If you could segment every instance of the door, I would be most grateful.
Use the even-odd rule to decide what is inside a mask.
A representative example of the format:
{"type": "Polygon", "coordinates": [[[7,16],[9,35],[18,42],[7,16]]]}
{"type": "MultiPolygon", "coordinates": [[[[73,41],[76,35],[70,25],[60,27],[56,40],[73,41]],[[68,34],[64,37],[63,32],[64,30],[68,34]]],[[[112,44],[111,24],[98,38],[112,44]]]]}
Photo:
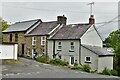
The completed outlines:
{"type": "Polygon", "coordinates": [[[32,51],[32,59],[34,59],[35,55],[36,49],[33,48],[32,51]]]}
{"type": "Polygon", "coordinates": [[[74,59],[75,60],[74,57],[75,56],[70,56],[70,65],[74,65],[74,61],[75,63],[74,59]]]}
{"type": "Polygon", "coordinates": [[[24,56],[24,44],[22,44],[22,56],[24,56]]]}

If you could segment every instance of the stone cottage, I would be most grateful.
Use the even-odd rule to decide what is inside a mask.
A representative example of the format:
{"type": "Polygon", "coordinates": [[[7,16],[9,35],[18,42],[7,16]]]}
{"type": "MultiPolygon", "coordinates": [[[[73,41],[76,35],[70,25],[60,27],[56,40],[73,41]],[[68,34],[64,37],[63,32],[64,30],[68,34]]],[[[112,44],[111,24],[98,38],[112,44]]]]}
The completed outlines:
{"type": "Polygon", "coordinates": [[[9,28],[8,28],[2,32],[3,36],[3,41],[1,42],[6,43],[17,43],[18,45],[18,56],[23,56],[24,55],[25,47],[25,39],[24,34],[29,30],[35,27],[42,22],[41,19],[37,19],[35,20],[31,20],[27,21],[17,22],[16,23],[9,26],[9,28]]]}

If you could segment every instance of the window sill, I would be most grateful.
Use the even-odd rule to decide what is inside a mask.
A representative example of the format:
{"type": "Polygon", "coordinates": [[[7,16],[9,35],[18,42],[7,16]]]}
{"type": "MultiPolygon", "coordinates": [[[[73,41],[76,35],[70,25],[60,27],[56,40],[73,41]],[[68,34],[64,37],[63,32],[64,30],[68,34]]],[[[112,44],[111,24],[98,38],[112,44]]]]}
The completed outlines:
{"type": "Polygon", "coordinates": [[[69,52],[76,52],[73,50],[69,50],[69,52]]]}
{"type": "Polygon", "coordinates": [[[91,61],[85,61],[85,63],[91,63],[91,61]]]}
{"type": "Polygon", "coordinates": [[[57,51],[63,51],[61,49],[57,49],[57,51]]]}

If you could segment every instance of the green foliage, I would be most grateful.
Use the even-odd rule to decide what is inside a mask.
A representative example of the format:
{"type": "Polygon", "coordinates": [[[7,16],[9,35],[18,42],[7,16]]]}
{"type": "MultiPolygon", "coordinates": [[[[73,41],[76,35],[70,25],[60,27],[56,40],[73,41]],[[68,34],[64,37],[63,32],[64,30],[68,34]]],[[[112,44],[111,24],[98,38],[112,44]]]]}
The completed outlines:
{"type": "Polygon", "coordinates": [[[98,74],[109,75],[117,76],[118,74],[116,70],[110,70],[106,68],[101,72],[98,74]]]}
{"type": "Polygon", "coordinates": [[[82,70],[86,72],[90,72],[91,68],[88,64],[86,64],[82,66],[82,70]]]}
{"type": "Polygon", "coordinates": [[[6,59],[2,60],[3,65],[5,63],[17,64],[21,64],[22,63],[18,60],[10,59],[6,59]]]}
{"type": "Polygon", "coordinates": [[[68,62],[63,61],[60,59],[54,58],[56,59],[51,59],[49,62],[49,64],[57,65],[66,66],[68,65],[68,62]]]}
{"type": "Polygon", "coordinates": [[[8,23],[1,18],[0,19],[0,26],[2,29],[2,31],[8,28],[9,27],[8,23]]]}
{"type": "Polygon", "coordinates": [[[6,21],[4,21],[1,17],[0,20],[0,38],[2,38],[2,31],[8,28],[9,26],[6,21]]]}
{"type": "Polygon", "coordinates": [[[42,56],[36,58],[36,61],[43,63],[47,63],[49,61],[49,57],[47,56],[46,58],[46,55],[42,55],[42,56]]]}
{"type": "Polygon", "coordinates": [[[82,68],[82,67],[78,65],[76,66],[71,67],[72,70],[81,70],[82,68]]]}
{"type": "Polygon", "coordinates": [[[114,50],[115,55],[114,60],[114,69],[118,71],[118,75],[120,76],[120,30],[116,30],[118,31],[114,31],[108,36],[110,37],[106,38],[105,42],[104,40],[105,46],[106,47],[112,47],[115,51],[114,50]]]}
{"type": "Polygon", "coordinates": [[[78,63],[74,63],[74,66],[78,66],[78,63]]]}

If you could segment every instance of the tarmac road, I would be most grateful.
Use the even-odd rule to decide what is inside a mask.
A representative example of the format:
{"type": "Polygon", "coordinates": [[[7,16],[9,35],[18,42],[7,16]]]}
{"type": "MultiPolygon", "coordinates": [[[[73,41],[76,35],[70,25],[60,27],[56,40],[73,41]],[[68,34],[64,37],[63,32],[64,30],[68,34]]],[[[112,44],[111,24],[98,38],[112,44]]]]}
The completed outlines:
{"type": "Polygon", "coordinates": [[[7,64],[5,62],[2,66],[2,77],[5,78],[112,78],[116,79],[117,78],[118,80],[118,77],[113,76],[101,75],[97,74],[89,73],[84,72],[75,70],[70,70],[70,69],[57,66],[55,66],[47,64],[40,63],[33,60],[22,58],[20,58],[21,64],[7,64]]]}

